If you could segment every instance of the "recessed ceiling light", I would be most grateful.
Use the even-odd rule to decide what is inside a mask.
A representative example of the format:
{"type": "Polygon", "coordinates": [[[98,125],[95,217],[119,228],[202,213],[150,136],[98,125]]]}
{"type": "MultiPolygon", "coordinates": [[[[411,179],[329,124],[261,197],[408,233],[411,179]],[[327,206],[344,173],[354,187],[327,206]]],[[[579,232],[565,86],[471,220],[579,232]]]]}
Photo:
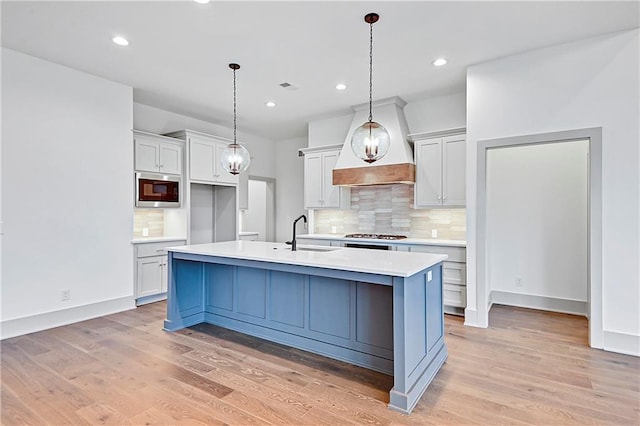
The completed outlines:
{"type": "Polygon", "coordinates": [[[264,104],[268,107],[275,107],[276,105],[276,103],[272,101],[268,101],[264,104]]]}
{"type": "Polygon", "coordinates": [[[442,66],[446,64],[447,64],[447,60],[443,58],[439,58],[435,60],[431,63],[435,66],[442,66]]]}
{"type": "Polygon", "coordinates": [[[202,4],[206,4],[210,2],[210,0],[193,0],[197,3],[202,4]]]}
{"type": "Polygon", "coordinates": [[[347,86],[345,84],[341,83],[337,84],[335,88],[338,90],[345,90],[347,86]]]}
{"type": "Polygon", "coordinates": [[[121,46],[126,46],[129,44],[128,40],[123,37],[119,36],[116,36],[112,38],[112,40],[113,42],[121,46]]]}

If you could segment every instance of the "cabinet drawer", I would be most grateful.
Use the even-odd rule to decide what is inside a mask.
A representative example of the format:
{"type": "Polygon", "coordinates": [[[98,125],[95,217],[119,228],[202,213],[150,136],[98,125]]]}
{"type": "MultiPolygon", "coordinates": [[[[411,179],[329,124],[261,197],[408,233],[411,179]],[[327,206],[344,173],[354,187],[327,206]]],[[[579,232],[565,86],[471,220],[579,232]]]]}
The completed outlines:
{"type": "Polygon", "coordinates": [[[449,306],[459,307],[466,308],[466,286],[459,285],[443,284],[443,304],[449,306]]]}
{"type": "Polygon", "coordinates": [[[443,284],[466,285],[466,264],[464,263],[444,261],[443,264],[443,284]]]}
{"type": "Polygon", "coordinates": [[[166,248],[169,247],[176,246],[185,245],[186,240],[170,240],[172,241],[167,241],[148,243],[143,243],[137,244],[137,251],[136,255],[138,258],[145,257],[153,256],[166,255],[167,253],[166,248]]]}
{"type": "Polygon", "coordinates": [[[466,262],[466,248],[464,247],[438,246],[432,245],[409,245],[409,251],[413,252],[417,252],[439,254],[444,254],[449,256],[446,261],[453,262],[466,262]]]}

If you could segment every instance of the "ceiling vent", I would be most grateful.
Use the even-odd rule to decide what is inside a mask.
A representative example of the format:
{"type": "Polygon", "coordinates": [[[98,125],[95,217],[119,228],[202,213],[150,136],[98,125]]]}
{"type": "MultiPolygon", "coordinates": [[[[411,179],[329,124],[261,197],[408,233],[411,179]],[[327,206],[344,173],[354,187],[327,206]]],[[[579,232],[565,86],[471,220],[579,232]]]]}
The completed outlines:
{"type": "Polygon", "coordinates": [[[285,89],[293,91],[297,90],[298,88],[287,82],[283,82],[278,85],[285,89]]]}

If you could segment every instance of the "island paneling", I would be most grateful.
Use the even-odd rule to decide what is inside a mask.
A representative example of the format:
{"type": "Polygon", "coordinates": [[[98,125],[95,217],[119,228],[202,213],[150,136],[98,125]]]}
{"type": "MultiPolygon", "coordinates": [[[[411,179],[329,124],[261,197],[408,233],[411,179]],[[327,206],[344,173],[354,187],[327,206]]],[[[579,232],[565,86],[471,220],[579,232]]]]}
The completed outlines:
{"type": "Polygon", "coordinates": [[[447,357],[444,341],[442,298],[442,261],[446,256],[414,253],[395,253],[396,268],[383,266],[381,257],[374,273],[364,271],[372,253],[366,250],[341,248],[324,251],[290,251],[285,245],[248,241],[228,242],[170,248],[170,277],[167,318],[164,329],[171,331],[203,322],[214,324],[393,375],[394,387],[390,393],[390,408],[409,413],[447,357]],[[358,271],[348,270],[349,257],[353,263],[360,259],[358,271]],[[381,269],[395,270],[396,275],[379,273],[381,269]],[[403,259],[410,273],[401,273],[403,259]],[[423,267],[414,272],[420,261],[423,267]]]}

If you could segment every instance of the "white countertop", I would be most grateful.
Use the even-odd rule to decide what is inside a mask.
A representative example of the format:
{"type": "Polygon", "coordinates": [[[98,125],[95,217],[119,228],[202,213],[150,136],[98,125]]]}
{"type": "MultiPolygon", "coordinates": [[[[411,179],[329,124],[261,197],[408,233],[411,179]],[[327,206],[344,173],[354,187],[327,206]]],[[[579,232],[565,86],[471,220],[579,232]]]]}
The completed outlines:
{"type": "Polygon", "coordinates": [[[290,246],[280,243],[253,241],[230,241],[225,242],[172,247],[167,250],[173,252],[204,255],[296,265],[369,273],[391,276],[407,277],[447,259],[447,255],[347,248],[316,246],[298,244],[298,251],[291,251],[290,246]],[[305,251],[304,248],[320,250],[321,251],[305,251]]]}
{"type": "Polygon", "coordinates": [[[409,238],[397,240],[366,239],[364,238],[347,238],[340,234],[302,234],[296,236],[296,239],[319,239],[335,241],[368,243],[389,244],[420,245],[432,245],[458,247],[466,247],[466,241],[462,240],[429,239],[423,239],[409,238]]]}
{"type": "Polygon", "coordinates": [[[188,239],[185,237],[137,237],[139,238],[134,238],[131,242],[132,244],[151,243],[157,242],[174,241],[178,241],[182,240],[186,241],[188,239]]]}

